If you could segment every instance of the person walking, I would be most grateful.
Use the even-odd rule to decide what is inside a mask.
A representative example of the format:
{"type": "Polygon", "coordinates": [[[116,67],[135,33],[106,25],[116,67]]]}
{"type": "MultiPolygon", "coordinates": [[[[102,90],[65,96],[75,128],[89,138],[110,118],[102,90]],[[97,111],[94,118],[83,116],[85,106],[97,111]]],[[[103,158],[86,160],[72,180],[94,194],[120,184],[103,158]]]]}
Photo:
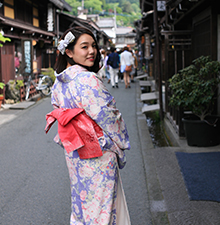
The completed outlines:
{"type": "Polygon", "coordinates": [[[126,46],[125,45],[124,50],[121,54],[120,60],[121,72],[123,73],[124,77],[125,88],[130,88],[130,79],[129,74],[130,76],[130,71],[126,71],[126,66],[132,66],[133,64],[133,60],[132,53],[130,52],[128,47],[126,46]]]}
{"type": "Polygon", "coordinates": [[[140,70],[141,69],[140,62],[140,57],[139,52],[136,48],[135,53],[135,55],[137,59],[137,65],[138,63],[137,67],[137,70],[140,70]]]}
{"type": "Polygon", "coordinates": [[[54,140],[65,148],[65,156],[70,178],[71,190],[71,211],[70,224],[92,225],[117,224],[130,225],[130,220],[119,171],[119,169],[124,168],[126,161],[125,154],[125,150],[130,148],[129,138],[126,125],[120,112],[116,107],[116,103],[113,97],[108,91],[104,85],[102,80],[96,75],[99,70],[100,54],[97,42],[92,32],[86,28],[80,27],[74,27],[65,31],[58,43],[59,56],[55,66],[55,72],[56,78],[52,90],[51,102],[54,107],[53,111],[47,114],[47,118],[46,133],[56,119],[58,122],[58,133],[54,140]]]}
{"type": "Polygon", "coordinates": [[[107,50],[105,56],[104,62],[105,70],[105,74],[107,78],[108,82],[107,80],[107,83],[110,83],[111,80],[110,80],[109,65],[107,65],[107,63],[108,57],[110,53],[109,50],[107,50]]]}
{"type": "Polygon", "coordinates": [[[100,69],[97,74],[98,74],[99,77],[104,80],[105,78],[105,66],[104,62],[105,56],[105,50],[103,49],[100,50],[101,58],[99,65],[100,65],[100,69]]]}
{"type": "Polygon", "coordinates": [[[111,67],[109,68],[111,81],[112,88],[118,88],[118,73],[120,61],[120,59],[115,47],[111,47],[111,50],[110,48],[111,53],[109,54],[107,64],[111,67]]]}
{"type": "Polygon", "coordinates": [[[131,51],[133,59],[133,65],[131,73],[131,82],[134,83],[134,77],[137,76],[137,71],[138,63],[137,58],[133,51],[131,51]]]}

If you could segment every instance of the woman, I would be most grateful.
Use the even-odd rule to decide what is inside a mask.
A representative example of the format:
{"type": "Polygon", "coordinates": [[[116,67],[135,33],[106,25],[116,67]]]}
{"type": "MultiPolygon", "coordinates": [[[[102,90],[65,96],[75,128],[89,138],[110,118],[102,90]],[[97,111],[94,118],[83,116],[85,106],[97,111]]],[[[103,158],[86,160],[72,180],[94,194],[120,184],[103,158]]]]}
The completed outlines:
{"type": "Polygon", "coordinates": [[[130,79],[129,74],[130,76],[130,71],[127,71],[125,70],[126,66],[130,66],[133,65],[133,58],[131,52],[130,52],[128,47],[126,46],[125,45],[124,50],[121,54],[120,61],[121,69],[121,73],[123,73],[124,77],[125,88],[130,88],[130,79]]]}
{"type": "Polygon", "coordinates": [[[134,76],[137,76],[137,71],[138,63],[137,58],[133,51],[131,51],[133,59],[133,65],[131,75],[131,82],[134,83],[134,76]]]}
{"type": "Polygon", "coordinates": [[[115,47],[111,47],[110,50],[111,52],[108,57],[108,62],[106,63],[110,65],[109,66],[111,81],[112,88],[118,88],[118,72],[120,61],[120,59],[115,47]]]}
{"type": "Polygon", "coordinates": [[[110,83],[110,78],[109,65],[107,65],[107,61],[110,53],[109,51],[106,51],[105,59],[104,60],[105,72],[108,82],[106,83],[110,83]]]}
{"type": "Polygon", "coordinates": [[[58,45],[58,49],[60,52],[55,68],[56,81],[55,81],[52,92],[52,103],[55,108],[66,108],[70,109],[79,108],[84,109],[87,115],[101,128],[103,135],[98,141],[102,151],[103,155],[99,157],[84,159],[79,158],[78,150],[68,153],[65,151],[66,160],[70,178],[71,188],[71,213],[70,224],[91,225],[111,225],[130,224],[129,215],[127,209],[120,178],[119,169],[124,167],[126,162],[124,150],[130,148],[129,140],[126,126],[122,117],[116,106],[115,100],[105,87],[102,81],[96,74],[99,70],[100,54],[98,45],[92,32],[82,27],[74,27],[66,31],[61,38],[58,45]],[[124,208],[125,213],[119,213],[119,208],[124,208]]]}
{"type": "Polygon", "coordinates": [[[101,55],[101,59],[99,65],[100,65],[100,69],[97,74],[98,74],[99,78],[100,77],[103,81],[105,77],[105,67],[104,63],[105,55],[105,50],[103,49],[100,50],[101,55]]]}

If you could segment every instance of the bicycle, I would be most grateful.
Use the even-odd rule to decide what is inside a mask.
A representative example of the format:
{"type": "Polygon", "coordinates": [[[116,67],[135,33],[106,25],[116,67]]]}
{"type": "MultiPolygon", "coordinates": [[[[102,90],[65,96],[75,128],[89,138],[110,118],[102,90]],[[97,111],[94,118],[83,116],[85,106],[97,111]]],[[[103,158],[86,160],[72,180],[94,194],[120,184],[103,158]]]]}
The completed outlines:
{"type": "Polygon", "coordinates": [[[49,96],[51,94],[52,84],[53,86],[53,81],[51,77],[47,75],[39,74],[38,76],[39,80],[37,84],[32,78],[33,77],[33,73],[30,73],[26,82],[25,81],[26,87],[26,92],[25,99],[26,101],[29,97],[31,85],[32,83],[33,85],[37,91],[40,91],[43,96],[49,96]]]}

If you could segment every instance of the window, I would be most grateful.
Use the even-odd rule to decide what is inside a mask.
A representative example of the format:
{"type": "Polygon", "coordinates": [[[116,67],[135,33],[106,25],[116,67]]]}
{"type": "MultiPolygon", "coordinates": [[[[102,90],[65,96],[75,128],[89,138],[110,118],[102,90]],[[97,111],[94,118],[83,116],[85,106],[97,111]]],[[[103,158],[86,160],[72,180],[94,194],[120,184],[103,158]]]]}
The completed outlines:
{"type": "Polygon", "coordinates": [[[4,6],[4,16],[9,18],[13,19],[15,18],[14,13],[14,0],[5,0],[4,3],[5,3],[4,6]]]}
{"type": "Polygon", "coordinates": [[[33,8],[33,26],[39,27],[39,19],[38,8],[34,7],[33,8]]]}

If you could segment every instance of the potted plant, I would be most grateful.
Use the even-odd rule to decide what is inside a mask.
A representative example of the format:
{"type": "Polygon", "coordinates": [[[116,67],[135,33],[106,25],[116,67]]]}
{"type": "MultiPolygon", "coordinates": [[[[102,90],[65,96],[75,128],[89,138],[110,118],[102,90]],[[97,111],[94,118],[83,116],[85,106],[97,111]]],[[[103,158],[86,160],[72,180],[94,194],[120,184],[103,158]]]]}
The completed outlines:
{"type": "Polygon", "coordinates": [[[204,147],[218,145],[220,142],[220,134],[219,130],[220,124],[220,119],[217,117],[211,116],[215,106],[217,97],[217,91],[220,80],[219,74],[220,70],[220,62],[216,61],[212,61],[209,56],[201,56],[193,61],[191,65],[181,70],[170,79],[169,80],[169,85],[172,94],[170,100],[170,105],[180,107],[185,110],[189,110],[194,115],[188,118],[183,118],[184,127],[188,145],[193,146],[197,146],[204,147]]]}
{"type": "MultiPolygon", "coordinates": [[[[0,94],[0,107],[1,109],[1,105],[4,99],[4,98],[3,94],[0,94]]],[[[3,89],[5,85],[4,83],[0,82],[0,89],[3,89]]]]}

